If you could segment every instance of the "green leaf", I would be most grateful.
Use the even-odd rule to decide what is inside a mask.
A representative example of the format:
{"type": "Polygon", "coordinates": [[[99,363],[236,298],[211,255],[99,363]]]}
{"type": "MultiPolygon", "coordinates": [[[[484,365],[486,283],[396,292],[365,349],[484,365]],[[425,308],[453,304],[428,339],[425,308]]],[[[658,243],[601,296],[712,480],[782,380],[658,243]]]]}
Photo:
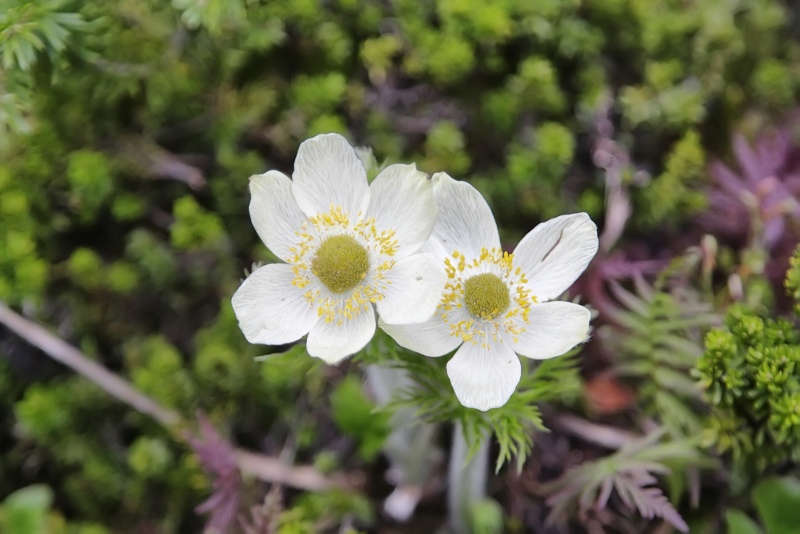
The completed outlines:
{"type": "Polygon", "coordinates": [[[349,375],[339,384],[331,395],[332,417],[343,433],[357,440],[360,444],[359,451],[366,461],[371,461],[379,453],[390,430],[388,422],[389,414],[382,411],[378,412],[374,410],[374,405],[364,394],[361,381],[354,376],[349,375]]]}
{"type": "Polygon", "coordinates": [[[759,482],[753,490],[753,500],[768,534],[800,534],[800,480],[793,477],[772,477],[759,482]]]}
{"type": "Polygon", "coordinates": [[[0,508],[2,512],[0,524],[2,532],[9,534],[45,534],[48,514],[53,498],[51,489],[44,485],[33,485],[21,489],[8,496],[0,508]]]}
{"type": "Polygon", "coordinates": [[[744,512],[734,509],[732,509],[725,512],[725,520],[728,528],[727,533],[730,534],[762,534],[763,532],[761,528],[749,517],[744,512]]]}
{"type": "Polygon", "coordinates": [[[469,511],[468,509],[470,526],[472,534],[498,534],[503,531],[503,509],[497,502],[491,499],[485,499],[471,504],[469,511]]]}

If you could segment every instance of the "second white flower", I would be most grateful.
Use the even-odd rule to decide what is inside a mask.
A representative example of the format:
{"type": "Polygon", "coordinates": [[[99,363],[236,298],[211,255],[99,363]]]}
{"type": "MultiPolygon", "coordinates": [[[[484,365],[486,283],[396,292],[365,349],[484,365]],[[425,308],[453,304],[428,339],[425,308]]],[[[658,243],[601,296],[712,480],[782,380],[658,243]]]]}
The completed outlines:
{"type": "Polygon", "coordinates": [[[404,326],[381,324],[382,328],[403,347],[435,358],[459,348],[446,366],[456,396],[464,406],[485,410],[505,405],[521,379],[521,366],[517,354],[535,359],[544,359],[561,355],[588,337],[590,314],[588,308],[569,302],[547,302],[563,293],[585,269],[598,250],[597,228],[586,213],[561,216],[541,224],[525,236],[512,255],[502,251],[497,227],[489,207],[479,192],[467,183],[454,180],[443,172],[433,176],[433,189],[439,213],[432,235],[426,246],[449,277],[435,316],[422,324],[404,326]]]}

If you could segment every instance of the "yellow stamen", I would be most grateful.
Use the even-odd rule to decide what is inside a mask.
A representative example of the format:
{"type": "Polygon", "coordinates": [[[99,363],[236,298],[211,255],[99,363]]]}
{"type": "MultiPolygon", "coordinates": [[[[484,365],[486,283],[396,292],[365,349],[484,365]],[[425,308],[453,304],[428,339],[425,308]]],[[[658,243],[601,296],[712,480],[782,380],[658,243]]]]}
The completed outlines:
{"type": "Polygon", "coordinates": [[[353,289],[365,278],[369,268],[368,254],[365,248],[349,235],[338,235],[327,238],[319,247],[311,263],[311,270],[324,285],[333,293],[342,293],[353,289]]]}

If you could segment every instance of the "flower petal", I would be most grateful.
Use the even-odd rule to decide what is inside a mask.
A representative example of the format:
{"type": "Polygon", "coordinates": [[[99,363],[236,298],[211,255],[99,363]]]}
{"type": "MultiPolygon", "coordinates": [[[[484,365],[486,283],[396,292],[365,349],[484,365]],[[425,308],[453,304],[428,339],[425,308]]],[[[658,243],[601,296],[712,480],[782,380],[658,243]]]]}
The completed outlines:
{"type": "Polygon", "coordinates": [[[382,320],[391,324],[401,324],[420,323],[426,321],[432,317],[440,301],[446,279],[446,275],[441,264],[437,262],[431,254],[416,254],[397,261],[393,268],[385,272],[385,281],[387,285],[383,292],[384,298],[376,302],[377,311],[382,320]]]}
{"type": "Polygon", "coordinates": [[[529,315],[529,323],[525,325],[525,331],[517,335],[506,334],[504,336],[515,352],[523,356],[535,359],[547,359],[561,355],[588,338],[591,313],[586,307],[569,302],[557,301],[531,305],[529,315]]]}
{"type": "Polygon", "coordinates": [[[365,213],[369,200],[369,190],[365,168],[353,149],[343,136],[336,134],[323,134],[305,141],[300,145],[294,167],[292,190],[299,207],[309,216],[319,213],[327,213],[332,205],[340,206],[354,221],[359,213],[365,213]]]}
{"type": "Polygon", "coordinates": [[[304,297],[304,291],[291,284],[294,274],[288,264],[268,264],[254,271],[242,284],[232,297],[232,305],[240,327],[246,338],[250,343],[277,345],[295,341],[308,333],[318,321],[317,313],[304,297]]]}
{"type": "Polygon", "coordinates": [[[452,251],[448,252],[437,238],[432,235],[423,245],[418,252],[423,253],[431,253],[437,261],[443,266],[446,258],[451,258],[452,251]]]}
{"type": "Polygon", "coordinates": [[[321,359],[330,364],[336,364],[362,349],[373,337],[376,327],[375,313],[370,305],[368,310],[363,311],[351,319],[344,318],[342,324],[335,320],[330,322],[320,321],[312,328],[307,339],[307,350],[310,355],[321,359]]]}
{"type": "Polygon", "coordinates": [[[299,207],[292,193],[292,182],[288,177],[278,171],[270,171],[265,174],[250,176],[250,184],[251,200],[249,209],[253,225],[262,241],[276,256],[285,261],[294,255],[289,249],[296,245],[299,240],[297,232],[307,217],[299,207]]]}
{"type": "Polygon", "coordinates": [[[394,325],[386,324],[382,319],[378,322],[380,327],[401,346],[428,357],[439,357],[455,350],[462,342],[461,337],[451,336],[449,327],[437,313],[427,321],[418,324],[402,325],[394,325]]]}
{"type": "Polygon", "coordinates": [[[506,343],[489,341],[488,347],[480,343],[465,342],[448,363],[446,369],[455,393],[462,405],[484,411],[503,406],[514,392],[521,378],[521,365],[519,359],[506,343]]]}
{"type": "Polygon", "coordinates": [[[393,230],[399,245],[396,257],[403,258],[418,250],[431,234],[436,218],[436,206],[431,185],[425,173],[417,170],[415,164],[407,165],[394,164],[386,168],[375,178],[370,187],[370,202],[367,212],[367,217],[374,217],[379,231],[393,230]]]}
{"type": "Polygon", "coordinates": [[[531,291],[540,300],[549,300],[557,297],[567,290],[586,268],[598,250],[597,227],[585,212],[560,216],[538,225],[524,237],[514,251],[513,263],[524,271],[527,277],[531,291]]]}
{"type": "Polygon", "coordinates": [[[449,255],[456,250],[465,255],[467,263],[480,256],[481,248],[500,248],[499,234],[492,212],[482,195],[469,183],[453,179],[445,173],[436,173],[432,178],[434,196],[438,210],[437,220],[432,234],[449,255]]]}

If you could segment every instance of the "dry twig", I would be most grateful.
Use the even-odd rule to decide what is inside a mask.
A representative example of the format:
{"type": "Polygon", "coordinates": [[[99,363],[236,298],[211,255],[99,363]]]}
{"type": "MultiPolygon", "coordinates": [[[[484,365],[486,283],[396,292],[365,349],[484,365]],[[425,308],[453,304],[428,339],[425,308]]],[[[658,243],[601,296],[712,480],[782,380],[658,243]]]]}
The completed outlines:
{"type": "MultiPolygon", "coordinates": [[[[75,348],[37,324],[21,316],[0,302],[0,323],[32,345],[37,347],[55,360],[65,365],[92,382],[112,396],[153,419],[166,428],[171,431],[188,426],[187,422],[176,412],[160,405],[156,401],[139,391],[130,383],[89,358],[75,348]]],[[[235,450],[238,467],[242,473],[270,483],[281,484],[302,490],[321,491],[337,487],[344,488],[351,488],[359,486],[363,483],[362,477],[356,474],[342,475],[327,477],[311,466],[292,466],[284,464],[277,458],[241,449],[235,450]]],[[[183,435],[180,431],[173,435],[183,435]]]]}
{"type": "Polygon", "coordinates": [[[642,436],[623,430],[590,422],[584,419],[568,414],[559,414],[547,419],[549,424],[554,428],[566,433],[603,447],[610,449],[618,449],[626,445],[642,438],[642,436]]]}

